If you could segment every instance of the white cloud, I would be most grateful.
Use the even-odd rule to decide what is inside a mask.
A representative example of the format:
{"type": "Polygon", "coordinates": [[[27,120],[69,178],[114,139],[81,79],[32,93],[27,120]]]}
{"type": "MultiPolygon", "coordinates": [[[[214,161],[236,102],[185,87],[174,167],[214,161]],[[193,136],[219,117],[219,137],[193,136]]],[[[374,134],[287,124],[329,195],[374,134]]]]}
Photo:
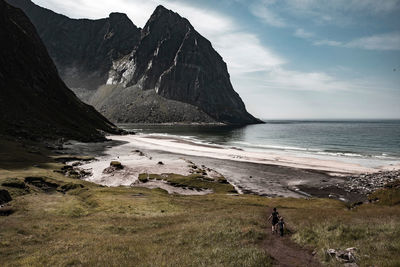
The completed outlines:
{"type": "MultiPolygon", "coordinates": [[[[365,25],[365,21],[361,18],[372,17],[378,19],[389,14],[396,14],[400,12],[400,0],[312,0],[257,0],[251,4],[249,8],[252,14],[260,18],[266,23],[272,26],[283,27],[297,24],[299,19],[309,21],[317,24],[328,25],[345,26],[355,24],[365,25]]],[[[246,2],[244,5],[248,5],[246,2]]]]}
{"type": "Polygon", "coordinates": [[[282,0],[281,4],[285,11],[295,16],[306,17],[325,23],[340,24],[344,24],[351,23],[354,16],[365,15],[379,16],[398,11],[400,8],[400,0],[334,0],[336,1],[328,0],[282,0]]]}
{"type": "Polygon", "coordinates": [[[300,91],[315,91],[322,92],[345,91],[359,91],[369,87],[369,85],[361,81],[344,81],[328,74],[323,72],[303,72],[299,71],[287,70],[283,68],[275,68],[270,71],[266,72],[266,75],[264,83],[262,83],[264,87],[280,89],[300,91]]]}
{"type": "Polygon", "coordinates": [[[221,35],[215,38],[214,39],[214,46],[218,52],[220,51],[228,65],[229,70],[234,74],[246,73],[260,71],[264,71],[283,64],[285,61],[262,45],[256,35],[248,33],[238,32],[232,32],[232,33],[221,35]]]}
{"type": "Polygon", "coordinates": [[[368,50],[400,50],[400,32],[395,32],[393,33],[389,33],[373,35],[373,36],[364,37],[357,39],[351,41],[344,45],[347,47],[360,48],[368,50]]]}
{"type": "Polygon", "coordinates": [[[259,18],[265,23],[272,26],[277,27],[286,27],[287,25],[284,19],[269,9],[268,5],[269,5],[271,1],[260,1],[262,2],[257,2],[251,5],[249,9],[251,13],[255,16],[259,18]]]}
{"type": "Polygon", "coordinates": [[[348,42],[342,42],[331,40],[318,40],[313,42],[314,45],[324,45],[341,47],[350,48],[358,48],[368,50],[400,50],[400,32],[393,32],[391,33],[378,34],[370,36],[358,38],[348,42]]]}
{"type": "Polygon", "coordinates": [[[294,36],[301,38],[306,39],[312,38],[314,35],[313,33],[306,31],[305,30],[301,28],[297,28],[294,33],[294,36]]]}
{"type": "Polygon", "coordinates": [[[323,45],[334,46],[341,46],[343,45],[342,42],[331,40],[316,40],[318,41],[314,41],[313,44],[319,46],[323,45]]]}

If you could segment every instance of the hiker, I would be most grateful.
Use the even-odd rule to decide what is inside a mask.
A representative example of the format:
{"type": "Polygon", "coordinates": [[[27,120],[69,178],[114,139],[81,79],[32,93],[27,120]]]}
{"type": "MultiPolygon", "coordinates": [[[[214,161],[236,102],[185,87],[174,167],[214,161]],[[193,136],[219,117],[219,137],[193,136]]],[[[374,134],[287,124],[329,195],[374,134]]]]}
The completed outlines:
{"type": "Polygon", "coordinates": [[[285,235],[284,234],[284,230],[285,224],[283,217],[281,216],[279,219],[278,225],[277,223],[279,229],[280,235],[281,236],[285,235]]]}
{"type": "Polygon", "coordinates": [[[273,211],[269,217],[268,220],[269,222],[272,218],[271,224],[272,222],[272,234],[277,233],[277,224],[279,221],[279,214],[276,210],[276,208],[273,208],[273,211]]]}

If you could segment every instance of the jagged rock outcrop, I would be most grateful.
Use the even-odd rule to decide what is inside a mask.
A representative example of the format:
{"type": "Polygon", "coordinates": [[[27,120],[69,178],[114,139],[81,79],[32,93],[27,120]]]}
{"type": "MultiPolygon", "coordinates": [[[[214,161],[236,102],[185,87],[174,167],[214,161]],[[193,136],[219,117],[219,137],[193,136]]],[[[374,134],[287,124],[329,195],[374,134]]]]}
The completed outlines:
{"type": "Polygon", "coordinates": [[[114,63],[113,68],[110,72],[109,84],[122,84],[126,86],[138,85],[144,90],[154,90],[157,94],[166,98],[190,104],[199,108],[215,120],[221,122],[233,124],[247,124],[260,122],[246,111],[244,104],[239,96],[232,87],[226,65],[222,58],[213,48],[210,42],[198,33],[188,21],[176,13],[159,5],[143,29],[140,43],[132,54],[114,63]]]}
{"type": "Polygon", "coordinates": [[[0,134],[33,138],[48,138],[52,139],[62,137],[70,138],[85,141],[91,141],[104,139],[103,135],[99,130],[114,133],[119,132],[116,128],[93,108],[79,100],[72,91],[68,89],[58,75],[57,70],[45,48],[34,27],[22,11],[0,0],[0,47],[0,134]]]}
{"type": "Polygon", "coordinates": [[[68,87],[75,89],[79,92],[85,93],[83,89],[96,90],[98,86],[106,83],[108,77],[108,73],[112,65],[112,61],[120,58],[131,52],[133,48],[137,45],[140,39],[140,29],[133,24],[126,14],[118,13],[111,13],[108,18],[95,20],[83,19],[72,19],[36,5],[29,0],[7,0],[10,4],[23,10],[28,16],[34,24],[50,55],[56,65],[60,75],[68,87]]]}
{"type": "Polygon", "coordinates": [[[227,67],[221,56],[214,50],[210,42],[198,33],[189,22],[178,14],[159,5],[141,31],[126,17],[122,19],[123,15],[110,15],[110,18],[101,20],[74,20],[37,6],[27,0],[6,0],[25,10],[32,19],[49,50],[64,80],[73,87],[75,92],[112,121],[118,122],[220,122],[230,124],[249,124],[261,122],[246,111],[245,105],[238,94],[233,89],[227,67]],[[105,83],[116,86],[100,91],[94,95],[76,88],[81,87],[92,89],[105,83]],[[149,106],[144,105],[140,98],[134,98],[134,96],[148,99],[149,106]],[[168,109],[154,105],[162,102],[164,106],[171,105],[168,109]],[[119,27],[113,27],[113,21],[119,21],[119,27]],[[156,116],[147,116],[147,110],[151,111],[156,116]],[[80,36],[85,36],[81,42],[80,36]],[[110,35],[110,42],[106,37],[110,35]],[[114,16],[120,18],[114,20],[114,16]],[[128,90],[120,90],[124,87],[128,90]],[[130,104],[126,103],[129,98],[130,104]]]}

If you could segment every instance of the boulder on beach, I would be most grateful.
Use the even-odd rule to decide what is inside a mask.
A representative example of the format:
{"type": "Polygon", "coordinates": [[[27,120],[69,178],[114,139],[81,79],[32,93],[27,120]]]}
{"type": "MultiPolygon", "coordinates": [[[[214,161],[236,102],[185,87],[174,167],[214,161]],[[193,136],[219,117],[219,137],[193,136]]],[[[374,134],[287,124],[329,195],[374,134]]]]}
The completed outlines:
{"type": "Polygon", "coordinates": [[[123,165],[118,161],[111,161],[110,163],[110,167],[114,167],[116,169],[123,169],[123,165]]]}
{"type": "Polygon", "coordinates": [[[109,174],[114,172],[118,170],[121,170],[125,167],[120,163],[122,162],[116,161],[111,161],[110,164],[110,166],[103,170],[104,175],[105,174],[109,174]]]}

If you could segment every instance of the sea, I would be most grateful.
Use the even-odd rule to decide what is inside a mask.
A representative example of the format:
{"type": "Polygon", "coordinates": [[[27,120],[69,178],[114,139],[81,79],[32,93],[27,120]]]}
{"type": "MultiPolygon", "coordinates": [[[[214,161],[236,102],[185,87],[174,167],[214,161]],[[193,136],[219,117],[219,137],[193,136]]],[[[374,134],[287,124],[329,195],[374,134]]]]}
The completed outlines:
{"type": "Polygon", "coordinates": [[[145,134],[167,136],[183,139],[202,144],[211,144],[226,147],[234,147],[248,151],[267,152],[295,156],[334,160],[359,164],[368,167],[379,167],[400,164],[400,120],[265,120],[265,124],[251,125],[240,127],[213,125],[184,125],[176,124],[154,125],[126,124],[118,124],[121,128],[134,131],[138,134],[145,134]]]}

